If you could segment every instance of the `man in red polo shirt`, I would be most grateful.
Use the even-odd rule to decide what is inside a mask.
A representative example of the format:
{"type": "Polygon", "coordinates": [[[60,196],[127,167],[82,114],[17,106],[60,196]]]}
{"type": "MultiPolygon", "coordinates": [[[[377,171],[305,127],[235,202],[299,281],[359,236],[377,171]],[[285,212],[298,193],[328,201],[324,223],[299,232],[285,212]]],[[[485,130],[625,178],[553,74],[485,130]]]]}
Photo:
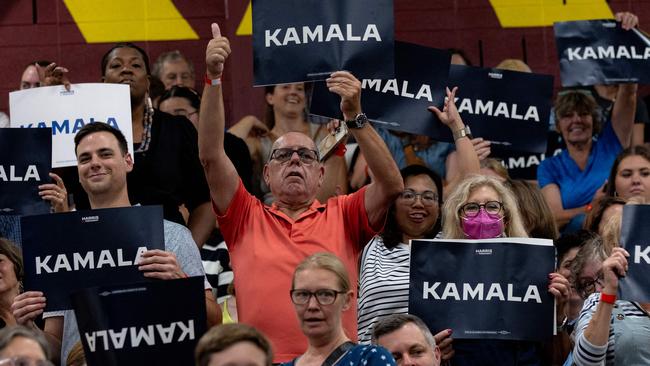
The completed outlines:
{"type": "MultiPolygon", "coordinates": [[[[371,170],[377,173],[372,183],[351,195],[331,198],[324,204],[315,199],[316,193],[323,182],[324,168],[320,161],[315,143],[305,134],[294,132],[285,134],[274,143],[271,155],[264,168],[264,178],[276,200],[272,206],[266,206],[245,190],[232,163],[224,152],[224,111],[220,79],[224,63],[230,52],[228,40],[221,36],[217,25],[213,24],[213,37],[206,49],[207,77],[200,114],[199,133],[200,156],[206,173],[214,206],[225,241],[229,247],[235,278],[239,321],[255,326],[272,340],[275,356],[274,362],[284,362],[302,354],[307,348],[306,340],[300,329],[289,294],[293,269],[303,258],[316,252],[333,252],[344,262],[351,276],[352,283],[358,283],[358,256],[367,241],[382,228],[388,207],[403,190],[403,183],[396,165],[383,141],[361,112],[361,83],[349,72],[334,72],[327,81],[328,90],[341,96],[341,110],[351,133],[358,143],[371,170]]],[[[343,317],[346,334],[353,339],[357,338],[355,305],[343,317]]]]}

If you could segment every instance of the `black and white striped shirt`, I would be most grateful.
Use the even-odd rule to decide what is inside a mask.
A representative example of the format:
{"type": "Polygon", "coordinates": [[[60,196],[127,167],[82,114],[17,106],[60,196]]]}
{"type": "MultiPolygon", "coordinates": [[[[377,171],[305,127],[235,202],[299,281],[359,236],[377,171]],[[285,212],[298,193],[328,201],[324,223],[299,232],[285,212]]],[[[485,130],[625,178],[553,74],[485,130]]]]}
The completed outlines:
{"type": "Polygon", "coordinates": [[[391,314],[406,314],[408,310],[410,259],[410,246],[402,243],[391,249],[386,248],[381,238],[377,235],[366,246],[362,255],[358,304],[358,330],[359,344],[370,344],[372,329],[379,318],[391,314]]]}

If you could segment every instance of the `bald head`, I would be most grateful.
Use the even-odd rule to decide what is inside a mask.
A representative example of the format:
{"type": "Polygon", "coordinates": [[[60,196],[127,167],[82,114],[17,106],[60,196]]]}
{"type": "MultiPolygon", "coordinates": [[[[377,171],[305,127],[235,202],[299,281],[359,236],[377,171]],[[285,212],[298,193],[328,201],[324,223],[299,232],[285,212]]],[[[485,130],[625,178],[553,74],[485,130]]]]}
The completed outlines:
{"type": "Polygon", "coordinates": [[[299,132],[288,132],[281,136],[274,142],[272,146],[272,151],[279,148],[290,147],[304,147],[313,150],[317,150],[315,142],[308,136],[303,133],[299,132]]]}

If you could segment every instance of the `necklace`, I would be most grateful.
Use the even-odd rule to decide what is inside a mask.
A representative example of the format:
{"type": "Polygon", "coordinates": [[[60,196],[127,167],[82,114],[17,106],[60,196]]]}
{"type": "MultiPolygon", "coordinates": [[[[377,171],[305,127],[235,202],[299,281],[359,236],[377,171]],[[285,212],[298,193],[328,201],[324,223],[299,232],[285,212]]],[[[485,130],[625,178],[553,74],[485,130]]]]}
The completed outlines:
{"type": "Polygon", "coordinates": [[[145,99],[145,107],[143,119],[143,127],[142,138],[140,146],[135,151],[136,153],[140,152],[144,152],[148,151],[151,140],[151,130],[154,111],[151,100],[148,95],[145,99]]]}

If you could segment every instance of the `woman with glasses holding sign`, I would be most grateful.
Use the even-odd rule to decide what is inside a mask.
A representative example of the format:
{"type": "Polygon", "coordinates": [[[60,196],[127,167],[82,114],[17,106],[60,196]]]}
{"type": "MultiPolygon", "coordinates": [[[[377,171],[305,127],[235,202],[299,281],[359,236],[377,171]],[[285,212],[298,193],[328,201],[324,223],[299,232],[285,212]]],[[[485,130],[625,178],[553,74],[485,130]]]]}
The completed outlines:
{"type": "MultiPolygon", "coordinates": [[[[410,247],[409,243],[411,239],[432,239],[440,232],[440,208],[442,204],[443,188],[441,177],[427,167],[420,165],[411,165],[401,170],[405,189],[390,208],[384,230],[381,234],[373,238],[364,249],[362,256],[358,308],[358,319],[359,339],[360,343],[370,343],[373,327],[381,317],[393,314],[408,314],[410,255],[410,247]]],[[[438,118],[449,127],[454,135],[458,159],[462,168],[456,181],[449,184],[451,188],[461,179],[470,174],[478,174],[480,167],[477,154],[453,101],[457,88],[451,90],[447,89],[447,101],[442,111],[432,107],[431,111],[437,114],[438,118]]],[[[436,344],[440,347],[443,360],[449,360],[453,355],[451,344],[451,330],[445,329],[436,334],[436,344]]]]}
{"type": "MultiPolygon", "coordinates": [[[[491,176],[473,176],[462,181],[451,194],[443,206],[443,221],[442,236],[447,239],[487,239],[503,237],[528,237],[513,193],[501,182],[491,176]]],[[[491,340],[455,340],[453,345],[455,354],[451,361],[452,365],[541,365],[541,344],[523,341],[491,340]]],[[[550,273],[549,292],[556,297],[558,311],[563,311],[564,305],[568,299],[570,288],[569,283],[565,277],[558,273],[550,273]]],[[[557,322],[562,322],[565,314],[560,314],[557,322]]]]}
{"type": "Polygon", "coordinates": [[[353,298],[353,292],[347,271],[343,263],[334,255],[330,253],[316,253],[303,260],[295,269],[290,294],[301,329],[308,340],[308,348],[304,354],[285,364],[287,366],[396,366],[394,359],[388,351],[379,346],[361,345],[355,345],[344,332],[342,321],[342,313],[354,305],[353,298]]]}

